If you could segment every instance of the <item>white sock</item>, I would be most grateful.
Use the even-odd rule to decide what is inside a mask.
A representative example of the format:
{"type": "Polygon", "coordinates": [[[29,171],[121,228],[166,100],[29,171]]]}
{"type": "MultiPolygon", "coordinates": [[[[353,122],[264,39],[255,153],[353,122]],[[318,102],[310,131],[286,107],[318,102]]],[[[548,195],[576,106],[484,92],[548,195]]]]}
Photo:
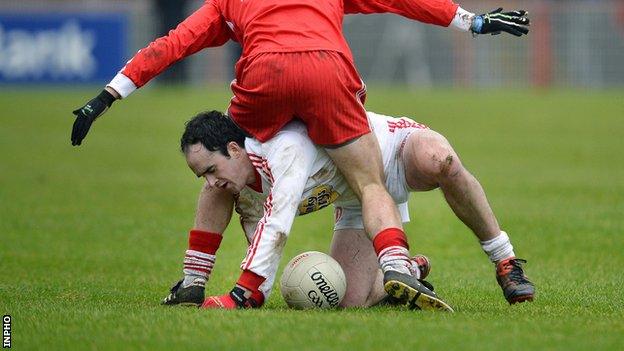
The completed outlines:
{"type": "Polygon", "coordinates": [[[481,246],[484,251],[488,256],[491,262],[495,263],[504,259],[515,256],[512,245],[508,236],[506,232],[501,231],[500,235],[492,239],[484,241],[480,241],[481,246]]]}
{"type": "Polygon", "coordinates": [[[412,264],[409,258],[409,253],[407,249],[401,246],[390,246],[380,252],[378,256],[379,263],[381,268],[384,273],[390,270],[398,271],[398,272],[415,276],[417,279],[420,276],[418,268],[415,273],[410,269],[412,264]]]}
{"type": "Polygon", "coordinates": [[[193,250],[186,250],[186,254],[184,260],[184,270],[183,268],[184,277],[183,286],[185,287],[191,285],[199,285],[204,286],[209,277],[215,262],[215,255],[213,255],[193,250]]]}

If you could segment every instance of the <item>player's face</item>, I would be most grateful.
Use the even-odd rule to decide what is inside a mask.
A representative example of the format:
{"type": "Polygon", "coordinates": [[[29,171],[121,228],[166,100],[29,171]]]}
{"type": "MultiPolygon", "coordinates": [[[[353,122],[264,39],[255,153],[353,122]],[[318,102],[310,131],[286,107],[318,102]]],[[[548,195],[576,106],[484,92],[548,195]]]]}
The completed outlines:
{"type": "Polygon", "coordinates": [[[187,163],[190,168],[196,176],[205,178],[210,187],[220,188],[234,194],[238,193],[249,183],[254,181],[253,169],[249,160],[243,149],[232,141],[228,146],[229,157],[224,156],[220,151],[208,151],[201,143],[195,144],[190,146],[185,154],[187,163]]]}

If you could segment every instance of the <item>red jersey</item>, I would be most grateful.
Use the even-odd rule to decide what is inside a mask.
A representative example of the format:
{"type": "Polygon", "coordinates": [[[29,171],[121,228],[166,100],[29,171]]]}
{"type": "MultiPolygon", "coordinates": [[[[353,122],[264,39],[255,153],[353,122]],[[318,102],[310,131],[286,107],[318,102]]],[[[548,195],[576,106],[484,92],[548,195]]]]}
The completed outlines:
{"type": "MultiPolygon", "coordinates": [[[[207,0],[202,7],[186,19],[166,36],[159,38],[140,51],[126,64],[121,73],[132,81],[137,89],[145,84],[175,62],[204,48],[220,46],[232,39],[240,43],[244,48],[237,69],[256,54],[270,52],[300,52],[316,50],[326,50],[339,52],[352,62],[352,55],[342,32],[343,14],[352,14],[393,13],[425,23],[446,26],[450,24],[459,6],[449,0],[317,0],[313,1],[291,0],[207,0]]],[[[133,89],[123,89],[122,96],[127,96],[133,89]]]]}

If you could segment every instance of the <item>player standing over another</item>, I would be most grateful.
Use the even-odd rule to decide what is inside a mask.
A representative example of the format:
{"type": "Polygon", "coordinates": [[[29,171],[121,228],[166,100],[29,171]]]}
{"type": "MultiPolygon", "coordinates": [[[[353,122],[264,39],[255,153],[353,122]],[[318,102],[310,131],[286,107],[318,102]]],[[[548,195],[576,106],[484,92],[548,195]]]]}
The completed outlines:
{"type": "MultiPolygon", "coordinates": [[[[407,304],[413,297],[428,293],[411,274],[407,239],[403,231],[399,214],[383,183],[383,172],[379,147],[370,129],[363,105],[366,89],[354,66],[350,50],[342,33],[342,21],[344,13],[394,13],[423,22],[444,26],[453,25],[463,30],[481,34],[505,31],[518,36],[528,33],[529,21],[524,11],[504,13],[497,12],[478,16],[461,9],[450,0],[406,0],[392,1],[335,0],[317,1],[285,0],[207,0],[204,5],[165,37],[158,39],[137,53],[99,95],[74,112],[77,116],[72,132],[72,145],[80,145],[91,125],[117,98],[124,98],[177,61],[204,48],[222,45],[231,38],[243,46],[242,55],[235,68],[236,79],[232,83],[233,96],[228,113],[237,125],[259,141],[267,141],[295,116],[305,122],[310,138],[315,144],[325,146],[329,155],[339,168],[363,205],[364,226],[374,245],[384,276],[385,286],[389,293],[407,304]]],[[[237,284],[239,304],[244,307],[265,279],[258,274],[266,263],[256,259],[253,249],[242,266],[243,272],[237,284]]],[[[275,238],[259,235],[255,248],[268,247],[275,238]]]]}
{"type": "MultiPolygon", "coordinates": [[[[313,146],[301,122],[291,122],[266,144],[245,137],[228,117],[217,111],[199,114],[187,123],[181,141],[181,148],[189,166],[196,176],[205,178],[206,182],[199,196],[195,225],[189,234],[189,246],[184,259],[184,279],[174,286],[163,305],[201,305],[205,308],[233,308],[237,306],[232,295],[212,296],[204,300],[204,288],[216,261],[216,255],[224,232],[235,208],[249,244],[247,250],[252,250],[257,238],[267,227],[266,218],[273,217],[272,228],[282,234],[270,249],[256,252],[257,257],[268,262],[261,273],[266,279],[260,287],[261,294],[252,297],[257,308],[269,297],[284,245],[295,215],[311,213],[331,204],[335,207],[335,222],[331,254],[341,265],[347,278],[347,290],[342,307],[367,307],[380,302],[386,295],[383,290],[383,277],[378,268],[377,256],[364,230],[361,205],[323,148],[313,146]]],[[[432,190],[439,187],[452,210],[474,233],[488,257],[497,267],[496,278],[508,303],[533,300],[534,286],[525,276],[521,266],[523,260],[517,259],[509,237],[500,227],[480,184],[463,165],[456,152],[442,135],[406,117],[397,118],[366,112],[382,151],[386,186],[398,208],[403,222],[409,222],[408,200],[411,192],[432,190]]],[[[415,278],[424,279],[430,267],[427,259],[422,256],[411,261],[415,278]]],[[[451,310],[431,291],[436,300],[424,307],[451,310]]]]}

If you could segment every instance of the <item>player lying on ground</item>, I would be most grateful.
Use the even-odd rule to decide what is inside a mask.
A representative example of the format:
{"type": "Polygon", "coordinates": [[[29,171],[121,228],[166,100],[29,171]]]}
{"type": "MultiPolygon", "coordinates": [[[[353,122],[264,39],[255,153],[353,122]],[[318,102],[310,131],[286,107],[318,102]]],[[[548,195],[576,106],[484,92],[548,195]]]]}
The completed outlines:
{"type": "MultiPolygon", "coordinates": [[[[312,145],[302,124],[294,122],[288,125],[270,141],[264,143],[245,137],[228,118],[219,112],[201,113],[187,123],[181,143],[188,165],[195,174],[207,180],[199,198],[195,225],[189,236],[189,246],[184,263],[184,278],[165,300],[165,304],[201,304],[204,296],[204,286],[214,265],[218,246],[235,206],[249,243],[248,252],[265,262],[265,269],[257,273],[264,279],[258,292],[250,298],[241,300],[236,293],[205,299],[204,307],[260,306],[271,290],[283,247],[295,215],[309,213],[334,203],[336,220],[331,255],[343,266],[347,279],[347,291],[342,306],[370,306],[384,298],[382,275],[378,267],[378,237],[371,243],[363,228],[361,205],[323,149],[312,145]],[[258,247],[259,237],[271,236],[271,247],[258,247]]],[[[531,300],[535,292],[533,286],[524,275],[521,266],[522,261],[516,258],[507,234],[501,231],[480,184],[463,166],[454,150],[443,136],[407,118],[393,118],[368,112],[368,117],[382,150],[387,187],[398,207],[404,222],[409,220],[407,203],[410,192],[431,190],[440,187],[451,208],[479,239],[483,249],[496,266],[497,279],[509,303],[531,300]]],[[[411,262],[409,268],[418,279],[429,270],[427,262],[420,262],[420,270],[411,262]]],[[[421,301],[421,309],[430,307],[427,303],[440,299],[431,292],[432,300],[421,301]]]]}
{"type": "MultiPolygon", "coordinates": [[[[524,11],[503,13],[499,10],[489,14],[477,16],[462,9],[450,0],[335,0],[313,1],[291,0],[207,0],[202,7],[166,36],[155,41],[135,55],[100,95],[75,112],[77,117],[72,130],[72,145],[79,145],[95,119],[105,111],[116,98],[126,97],[175,62],[204,48],[222,45],[232,38],[242,45],[242,55],[235,67],[236,78],[231,85],[234,94],[228,112],[237,125],[256,139],[265,142],[296,116],[306,124],[309,137],[315,144],[327,146],[327,153],[334,161],[361,202],[364,225],[368,234],[380,243],[380,264],[385,274],[384,279],[388,292],[408,302],[403,296],[420,294],[420,284],[406,267],[409,263],[408,247],[399,214],[383,182],[383,167],[379,147],[370,131],[363,105],[366,89],[354,65],[352,55],[342,32],[342,21],[345,13],[394,13],[416,20],[443,26],[452,25],[465,31],[483,34],[503,31],[519,36],[527,33],[529,21],[524,11]],[[393,259],[386,258],[385,254],[392,255],[393,259]]],[[[250,252],[237,285],[244,287],[247,295],[256,290],[261,282],[254,274],[265,269],[265,262],[256,260],[254,252],[250,252]]],[[[257,246],[272,245],[263,238],[257,246]]]]}

